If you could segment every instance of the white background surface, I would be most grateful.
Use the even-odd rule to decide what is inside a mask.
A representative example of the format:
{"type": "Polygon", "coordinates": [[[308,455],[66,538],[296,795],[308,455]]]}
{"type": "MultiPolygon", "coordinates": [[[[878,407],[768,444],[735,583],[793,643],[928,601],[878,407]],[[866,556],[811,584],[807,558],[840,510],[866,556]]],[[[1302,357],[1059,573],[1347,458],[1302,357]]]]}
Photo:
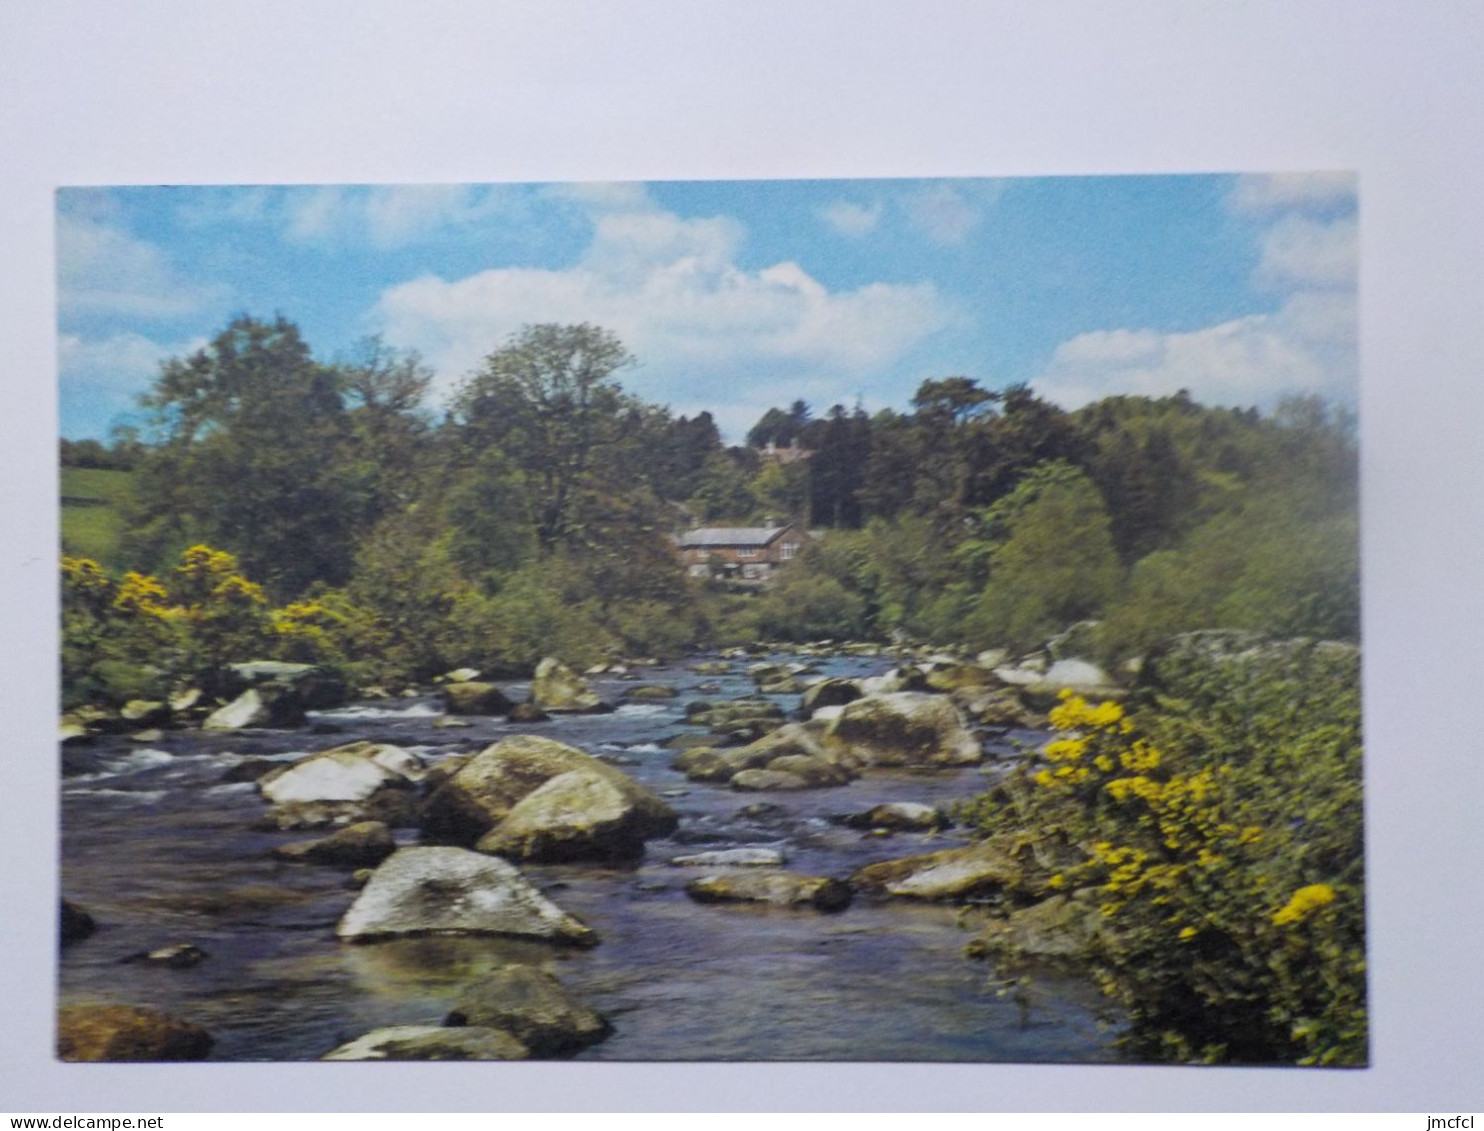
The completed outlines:
{"type": "Polygon", "coordinates": [[[1477,1111],[1484,1107],[1484,821],[1484,719],[1482,715],[1484,418],[1479,399],[1484,318],[1484,6],[1477,3],[1161,2],[1138,0],[936,2],[447,2],[11,0],[0,9],[0,322],[5,520],[0,548],[4,725],[0,764],[0,1110],[34,1112],[605,1109],[1280,1110],[1477,1111]],[[58,1065],[51,1056],[56,917],[54,700],[56,493],[52,191],[58,184],[555,180],[1267,171],[1349,168],[1360,171],[1367,720],[1373,1067],[1350,1071],[887,1065],[58,1065]]]}

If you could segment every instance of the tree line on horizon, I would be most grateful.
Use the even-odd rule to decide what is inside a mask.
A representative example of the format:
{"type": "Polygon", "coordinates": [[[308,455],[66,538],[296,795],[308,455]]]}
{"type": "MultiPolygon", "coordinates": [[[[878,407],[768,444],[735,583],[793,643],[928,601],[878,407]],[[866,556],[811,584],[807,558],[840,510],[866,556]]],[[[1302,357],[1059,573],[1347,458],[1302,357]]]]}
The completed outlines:
{"type": "Polygon", "coordinates": [[[119,434],[114,445],[63,440],[64,464],[128,469],[134,485],[119,556],[137,575],[164,579],[192,546],[228,552],[239,575],[262,589],[261,633],[241,638],[267,654],[287,648],[270,630],[269,608],[313,610],[315,644],[294,636],[295,655],[362,668],[371,678],[424,678],[459,665],[518,672],[553,651],[581,663],[609,654],[672,654],[694,645],[751,639],[884,638],[891,634],[939,644],[1028,648],[1074,621],[1101,618],[1100,648],[1111,660],[1176,631],[1220,625],[1351,640],[1358,636],[1357,465],[1353,421],[1314,398],[1287,401],[1271,412],[1201,406],[1185,393],[1163,398],[1113,396],[1069,413],[1019,385],[994,391],[963,375],[922,382],[907,411],[831,407],[818,417],[802,399],[764,413],[741,445],[727,447],[708,411],[689,417],[631,395],[618,378],[635,361],[615,335],[594,325],[530,325],[493,350],[438,414],[427,403],[432,374],[417,356],[368,339],[346,360],[319,362],[293,321],[239,316],[198,352],[168,361],[141,401],[148,424],[119,434]],[[822,533],[764,594],[744,594],[686,577],[669,536],[691,524],[750,524],[794,520],[822,533]],[[796,449],[783,461],[768,448],[796,449]]]}

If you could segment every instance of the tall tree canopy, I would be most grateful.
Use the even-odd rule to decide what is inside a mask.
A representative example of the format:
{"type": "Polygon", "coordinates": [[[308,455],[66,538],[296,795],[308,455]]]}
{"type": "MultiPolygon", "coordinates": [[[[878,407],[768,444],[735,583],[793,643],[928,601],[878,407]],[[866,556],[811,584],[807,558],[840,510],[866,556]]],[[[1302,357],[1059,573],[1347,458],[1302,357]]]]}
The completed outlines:
{"type": "Polygon", "coordinates": [[[315,362],[295,325],[280,316],[270,322],[240,315],[207,346],[186,358],[167,360],[152,390],[142,398],[162,439],[141,462],[134,546],[155,561],[200,538],[235,552],[248,574],[261,580],[276,596],[296,593],[313,580],[342,581],[350,569],[356,498],[339,451],[350,433],[335,371],[315,362]]]}

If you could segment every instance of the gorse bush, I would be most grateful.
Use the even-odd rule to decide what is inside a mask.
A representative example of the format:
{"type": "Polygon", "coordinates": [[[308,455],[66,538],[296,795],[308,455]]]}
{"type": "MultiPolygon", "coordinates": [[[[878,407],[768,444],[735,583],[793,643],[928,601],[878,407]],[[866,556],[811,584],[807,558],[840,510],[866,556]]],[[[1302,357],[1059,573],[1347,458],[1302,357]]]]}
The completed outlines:
{"type": "Polygon", "coordinates": [[[1068,694],[1050,716],[1058,736],[999,790],[965,809],[983,833],[1016,831],[1075,845],[1077,861],[1048,877],[1049,890],[1090,890],[1105,922],[1089,957],[1104,989],[1129,1009],[1128,1047],[1140,1056],[1184,1062],[1357,1065],[1367,1056],[1358,676],[1353,651],[1300,644],[1259,650],[1244,658],[1189,659],[1163,673],[1181,696],[1168,695],[1132,714],[1116,703],[1091,704],[1068,694]]]}

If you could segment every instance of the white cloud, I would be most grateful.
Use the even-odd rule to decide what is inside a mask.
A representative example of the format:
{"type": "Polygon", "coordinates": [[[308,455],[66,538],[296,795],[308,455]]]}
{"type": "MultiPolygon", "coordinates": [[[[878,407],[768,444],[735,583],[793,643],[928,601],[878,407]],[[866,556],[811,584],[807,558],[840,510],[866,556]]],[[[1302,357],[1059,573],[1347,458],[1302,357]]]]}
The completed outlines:
{"type": "Polygon", "coordinates": [[[1357,267],[1357,229],[1353,217],[1324,222],[1297,215],[1286,215],[1264,233],[1261,246],[1262,257],[1254,280],[1261,285],[1277,289],[1300,288],[1351,289],[1355,287],[1357,267]]]}
{"type": "Polygon", "coordinates": [[[1227,199],[1230,206],[1238,212],[1252,214],[1293,211],[1330,212],[1355,207],[1356,177],[1352,172],[1322,172],[1242,175],[1238,177],[1227,199]]]}
{"type": "Polygon", "coordinates": [[[429,274],[386,290],[372,315],[379,329],[398,346],[418,348],[440,374],[442,386],[476,368],[484,357],[524,324],[591,322],[613,331],[644,365],[626,384],[643,385],[645,395],[679,405],[695,396],[697,381],[751,380],[756,370],[802,372],[819,369],[838,374],[878,370],[951,322],[952,309],[931,283],[912,285],[871,284],[851,291],[832,292],[793,261],[745,270],[734,262],[744,234],[738,223],[724,217],[692,219],[652,210],[611,212],[598,217],[590,246],[576,265],[563,270],[500,267],[451,282],[429,274]]]}
{"type": "Polygon", "coordinates": [[[224,288],[189,283],[176,273],[161,249],[114,226],[64,212],[59,215],[57,236],[59,305],[64,314],[113,314],[149,319],[165,319],[193,313],[224,296],[224,288]]]}
{"type": "Polygon", "coordinates": [[[495,218],[510,220],[524,186],[474,185],[388,185],[291,187],[280,190],[276,208],[269,207],[266,214],[277,219],[287,239],[299,243],[318,244],[365,239],[375,248],[382,250],[403,247],[438,234],[467,229],[495,218]]]}
{"type": "Polygon", "coordinates": [[[1340,402],[1353,401],[1356,375],[1356,309],[1353,295],[1337,292],[1299,292],[1274,313],[1248,316],[1191,332],[1177,333],[1120,329],[1084,333],[1058,346],[1046,370],[1031,384],[1038,393],[1070,409],[1116,393],[1162,397],[1186,388],[1200,402],[1233,406],[1270,405],[1286,394],[1315,393],[1340,402]]]}
{"type": "Polygon", "coordinates": [[[206,339],[198,338],[181,343],[163,344],[136,332],[126,331],[101,339],[89,340],[75,334],[61,334],[58,343],[58,361],[62,384],[75,392],[82,389],[131,395],[152,383],[165,359],[195,352],[206,344],[206,339]]]}
{"type": "Polygon", "coordinates": [[[818,214],[825,223],[838,234],[852,238],[858,238],[868,234],[877,228],[882,217],[883,207],[879,200],[867,205],[863,205],[844,200],[837,200],[820,208],[818,214]]]}
{"type": "Polygon", "coordinates": [[[932,241],[941,245],[950,245],[962,242],[981,220],[983,212],[959,188],[944,182],[921,189],[908,196],[903,202],[909,221],[915,229],[932,241]]]}
{"type": "Polygon", "coordinates": [[[1183,388],[1203,403],[1269,407],[1288,394],[1316,394],[1340,403],[1354,403],[1358,389],[1357,226],[1352,213],[1356,178],[1346,172],[1239,177],[1226,201],[1234,211],[1261,216],[1266,226],[1259,234],[1260,259],[1251,279],[1253,286],[1282,295],[1282,304],[1275,312],[1245,316],[1189,332],[1118,329],[1087,332],[1059,345],[1045,370],[1032,384],[1039,393],[1070,409],[1115,393],[1165,397],[1183,388]]]}

